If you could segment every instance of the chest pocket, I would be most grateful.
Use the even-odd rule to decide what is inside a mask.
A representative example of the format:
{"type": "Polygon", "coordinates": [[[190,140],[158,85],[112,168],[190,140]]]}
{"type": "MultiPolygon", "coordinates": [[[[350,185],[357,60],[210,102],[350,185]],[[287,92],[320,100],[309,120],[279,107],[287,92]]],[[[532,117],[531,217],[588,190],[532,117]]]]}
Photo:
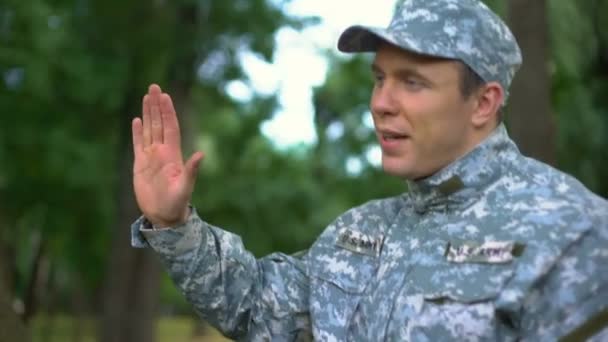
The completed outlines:
{"type": "Polygon", "coordinates": [[[410,284],[412,291],[422,295],[425,300],[440,302],[446,300],[470,304],[490,300],[497,298],[507,282],[514,275],[514,266],[510,264],[455,263],[444,261],[438,265],[431,267],[420,266],[414,268],[408,280],[410,284]]]}
{"type": "Polygon", "coordinates": [[[496,300],[501,294],[506,284],[513,275],[513,264],[479,264],[471,263],[456,264],[443,261],[430,265],[416,265],[409,274],[404,287],[406,294],[398,299],[396,308],[398,324],[394,325],[395,340],[428,340],[432,341],[453,340],[494,340],[497,327],[502,326],[503,316],[496,309],[496,300]]]}

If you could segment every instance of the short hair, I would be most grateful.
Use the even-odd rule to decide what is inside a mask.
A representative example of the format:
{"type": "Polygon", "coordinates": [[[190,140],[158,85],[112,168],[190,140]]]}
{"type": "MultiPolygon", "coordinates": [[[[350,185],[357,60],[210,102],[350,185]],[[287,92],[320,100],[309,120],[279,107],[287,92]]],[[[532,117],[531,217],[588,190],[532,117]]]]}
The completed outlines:
{"type": "Polygon", "coordinates": [[[463,62],[459,62],[460,66],[460,90],[462,95],[465,100],[469,98],[473,93],[479,89],[486,83],[473,69],[463,62]]]}
{"type": "MultiPolygon", "coordinates": [[[[459,61],[460,66],[460,84],[459,86],[462,97],[466,100],[476,91],[482,87],[486,82],[470,67],[466,64],[459,61]]],[[[503,117],[502,106],[498,109],[497,116],[497,124],[503,121],[503,117]]]]}

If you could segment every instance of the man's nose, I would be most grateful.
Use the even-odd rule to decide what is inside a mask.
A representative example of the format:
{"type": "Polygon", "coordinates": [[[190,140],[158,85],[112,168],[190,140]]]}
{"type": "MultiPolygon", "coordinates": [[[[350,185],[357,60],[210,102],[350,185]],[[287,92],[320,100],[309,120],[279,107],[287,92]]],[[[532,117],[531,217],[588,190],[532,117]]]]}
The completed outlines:
{"type": "Polygon", "coordinates": [[[394,91],[391,89],[390,84],[385,84],[381,87],[375,87],[371,100],[371,104],[370,108],[373,114],[378,116],[382,116],[393,115],[397,114],[397,109],[396,102],[394,96],[394,91]]]}

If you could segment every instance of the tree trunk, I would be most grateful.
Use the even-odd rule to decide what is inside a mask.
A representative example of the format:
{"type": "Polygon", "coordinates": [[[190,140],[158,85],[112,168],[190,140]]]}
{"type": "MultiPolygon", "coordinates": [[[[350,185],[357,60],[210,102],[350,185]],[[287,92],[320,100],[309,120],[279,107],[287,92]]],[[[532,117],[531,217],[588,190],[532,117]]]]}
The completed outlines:
{"type": "MultiPolygon", "coordinates": [[[[8,286],[13,282],[6,282],[10,277],[6,276],[11,272],[8,271],[12,265],[6,265],[6,261],[11,259],[0,258],[0,341],[5,341],[18,342],[29,341],[29,335],[25,328],[23,322],[12,307],[12,289],[8,286]]],[[[2,241],[0,241],[0,256],[7,254],[7,249],[2,241]]]]}
{"type": "Polygon", "coordinates": [[[135,249],[130,246],[130,225],[140,214],[136,204],[133,192],[132,177],[133,156],[131,142],[131,124],[132,114],[141,112],[140,103],[141,94],[134,89],[126,97],[128,102],[123,110],[124,116],[120,126],[119,153],[118,170],[119,182],[117,203],[118,207],[116,224],[112,233],[112,244],[110,248],[110,257],[106,271],[102,318],[100,324],[100,342],[155,341],[156,321],[160,283],[160,269],[158,261],[151,251],[147,249],[135,249]]]}
{"type": "Polygon", "coordinates": [[[0,341],[7,341],[16,342],[29,341],[29,336],[22,322],[18,316],[13,310],[9,299],[6,295],[6,293],[0,293],[0,341]]]}
{"type": "Polygon", "coordinates": [[[79,277],[73,280],[74,286],[70,294],[70,298],[72,321],[72,334],[71,338],[73,342],[78,342],[83,341],[87,331],[87,321],[89,314],[87,296],[82,283],[82,281],[79,277]]]}
{"type": "Polygon", "coordinates": [[[546,0],[508,0],[509,24],[521,47],[524,62],[512,84],[508,110],[506,118],[511,135],[518,145],[523,154],[540,160],[549,164],[555,165],[556,160],[555,125],[550,103],[550,77],[548,67],[548,58],[549,44],[546,0]]]}
{"type": "Polygon", "coordinates": [[[57,309],[56,295],[58,291],[56,287],[53,264],[49,262],[48,268],[48,273],[46,279],[46,290],[45,294],[41,299],[41,306],[45,311],[40,327],[41,342],[53,341],[53,335],[55,331],[55,320],[57,309]]]}
{"type": "MultiPolygon", "coordinates": [[[[170,89],[178,117],[180,126],[182,140],[183,152],[186,153],[185,158],[189,158],[189,154],[195,147],[195,142],[198,131],[199,121],[190,103],[190,92],[193,80],[175,80],[170,84],[170,89]]],[[[196,315],[194,321],[192,335],[194,340],[205,336],[208,330],[206,322],[196,315]]]]}
{"type": "Polygon", "coordinates": [[[0,289],[3,290],[7,298],[11,298],[13,294],[14,283],[15,273],[14,269],[15,261],[15,250],[10,246],[2,240],[0,235],[0,289]]]}
{"type": "MultiPolygon", "coordinates": [[[[126,115],[120,126],[121,133],[119,147],[122,158],[119,163],[119,187],[117,231],[113,234],[113,240],[104,296],[104,305],[100,336],[100,342],[155,341],[155,321],[157,312],[160,286],[160,265],[150,249],[137,250],[130,247],[129,226],[140,213],[135,202],[132,181],[132,169],[133,161],[131,131],[132,114],[141,112],[141,89],[132,89],[127,96],[129,102],[122,111],[126,115]]],[[[194,81],[197,57],[197,48],[191,44],[191,36],[198,26],[198,7],[194,4],[187,4],[178,8],[176,14],[179,28],[175,33],[176,51],[181,51],[168,69],[168,86],[162,87],[172,95],[182,126],[184,146],[192,147],[196,123],[185,119],[191,92],[194,81]]]]}
{"type": "Polygon", "coordinates": [[[44,268],[45,259],[44,254],[44,240],[40,236],[40,234],[35,234],[35,238],[30,247],[35,251],[33,257],[31,264],[29,279],[25,293],[24,306],[23,321],[27,323],[38,311],[38,300],[41,290],[41,282],[44,282],[45,272],[41,272],[41,268],[44,268]]]}

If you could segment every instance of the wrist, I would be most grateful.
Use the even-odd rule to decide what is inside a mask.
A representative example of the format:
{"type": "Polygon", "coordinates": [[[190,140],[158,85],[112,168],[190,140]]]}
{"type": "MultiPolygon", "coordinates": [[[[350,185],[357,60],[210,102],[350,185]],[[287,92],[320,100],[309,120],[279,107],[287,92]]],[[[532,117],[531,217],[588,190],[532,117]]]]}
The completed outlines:
{"type": "Polygon", "coordinates": [[[152,228],[156,230],[157,229],[163,229],[170,228],[182,225],[186,223],[192,211],[190,203],[184,209],[180,217],[174,220],[170,220],[154,218],[147,218],[150,223],[152,224],[152,228]]]}

